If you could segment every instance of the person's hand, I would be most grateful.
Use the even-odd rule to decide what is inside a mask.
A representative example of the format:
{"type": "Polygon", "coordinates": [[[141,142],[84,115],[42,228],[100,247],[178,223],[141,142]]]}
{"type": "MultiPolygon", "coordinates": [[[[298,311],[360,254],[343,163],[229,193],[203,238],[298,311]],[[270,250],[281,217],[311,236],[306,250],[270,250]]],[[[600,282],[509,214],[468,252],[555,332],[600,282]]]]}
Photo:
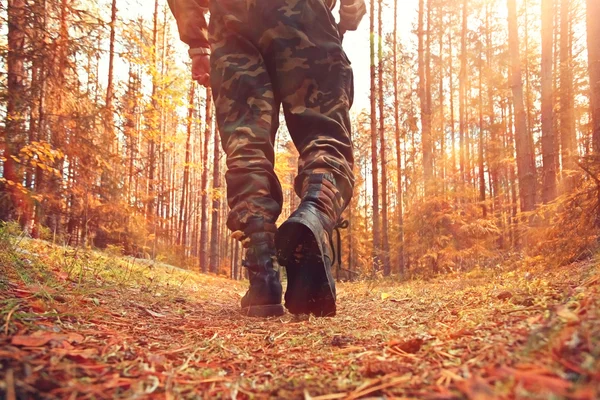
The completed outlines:
{"type": "Polygon", "coordinates": [[[206,87],[210,86],[210,55],[194,55],[192,58],[192,78],[200,84],[206,87]]]}
{"type": "Polygon", "coordinates": [[[340,21],[339,26],[340,32],[353,31],[357,29],[363,17],[366,13],[366,6],[364,0],[342,0],[340,8],[340,21]]]}

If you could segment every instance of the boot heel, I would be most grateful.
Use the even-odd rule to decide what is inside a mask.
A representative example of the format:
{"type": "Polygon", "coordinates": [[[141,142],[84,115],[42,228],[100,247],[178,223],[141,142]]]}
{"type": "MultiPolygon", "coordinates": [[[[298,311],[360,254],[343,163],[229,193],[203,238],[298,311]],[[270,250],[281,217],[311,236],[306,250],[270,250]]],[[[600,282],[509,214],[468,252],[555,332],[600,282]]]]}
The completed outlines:
{"type": "Polygon", "coordinates": [[[275,304],[271,305],[267,305],[251,306],[241,309],[243,314],[251,317],[260,317],[260,318],[281,316],[284,315],[284,307],[280,304],[275,304]]]}
{"type": "Polygon", "coordinates": [[[288,284],[285,295],[285,307],[293,314],[313,314],[318,317],[335,316],[336,310],[335,292],[333,278],[328,274],[330,266],[325,263],[321,248],[324,244],[319,245],[318,240],[311,228],[306,225],[307,221],[292,216],[280,228],[276,238],[276,246],[278,250],[279,263],[285,266],[288,278],[288,284]],[[296,253],[299,249],[301,257],[297,258],[296,253]]]}

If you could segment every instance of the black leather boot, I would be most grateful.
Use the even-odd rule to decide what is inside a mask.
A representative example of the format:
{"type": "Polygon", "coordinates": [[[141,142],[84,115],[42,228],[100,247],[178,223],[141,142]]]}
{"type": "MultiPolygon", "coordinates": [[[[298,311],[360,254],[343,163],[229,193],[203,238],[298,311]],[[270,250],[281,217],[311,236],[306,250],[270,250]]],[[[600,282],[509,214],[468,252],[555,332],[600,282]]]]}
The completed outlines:
{"type": "Polygon", "coordinates": [[[285,305],[292,314],[306,314],[311,313],[317,316],[334,316],[336,312],[336,295],[335,282],[331,273],[332,255],[330,239],[334,226],[342,211],[342,200],[335,186],[335,182],[331,174],[314,174],[309,176],[303,189],[303,197],[300,206],[279,229],[276,238],[276,244],[279,264],[286,267],[288,279],[288,285],[285,296],[285,305]]]}
{"type": "Polygon", "coordinates": [[[279,271],[275,270],[273,264],[275,254],[274,239],[274,234],[267,232],[258,232],[248,235],[249,241],[249,246],[246,253],[246,258],[243,265],[247,268],[249,273],[250,287],[241,300],[242,312],[246,315],[254,317],[264,317],[279,316],[284,314],[284,309],[281,304],[282,298],[282,288],[279,271]]]}

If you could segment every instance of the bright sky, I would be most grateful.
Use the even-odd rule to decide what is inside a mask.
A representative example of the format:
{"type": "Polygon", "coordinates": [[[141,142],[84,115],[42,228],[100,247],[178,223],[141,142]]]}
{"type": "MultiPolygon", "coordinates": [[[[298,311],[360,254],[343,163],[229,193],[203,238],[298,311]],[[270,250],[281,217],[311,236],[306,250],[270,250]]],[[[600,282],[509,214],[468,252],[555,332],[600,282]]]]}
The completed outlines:
{"type": "MultiPolygon", "coordinates": [[[[355,82],[355,93],[354,112],[358,112],[364,108],[369,108],[370,73],[369,24],[369,16],[366,14],[357,31],[345,33],[344,42],[344,48],[350,59],[354,68],[355,82]]],[[[413,24],[416,20],[418,7],[418,0],[398,0],[398,37],[400,41],[408,45],[411,42],[415,40],[412,33],[413,24]]],[[[384,0],[383,23],[385,33],[391,33],[393,30],[393,2],[384,0]]],[[[370,6],[367,0],[367,10],[370,6]]]]}

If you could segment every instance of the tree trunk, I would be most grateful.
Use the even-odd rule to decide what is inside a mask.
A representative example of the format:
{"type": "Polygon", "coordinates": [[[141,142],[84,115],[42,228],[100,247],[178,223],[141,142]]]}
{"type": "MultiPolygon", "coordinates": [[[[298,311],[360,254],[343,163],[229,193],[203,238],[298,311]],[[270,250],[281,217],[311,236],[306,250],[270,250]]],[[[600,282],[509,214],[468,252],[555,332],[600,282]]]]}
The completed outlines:
{"type": "Polygon", "coordinates": [[[117,11],[116,2],[118,0],[112,0],[111,11],[110,33],[109,52],[109,60],[108,79],[106,97],[106,106],[108,115],[112,120],[112,107],[114,92],[113,78],[114,76],[113,71],[114,67],[115,39],[116,31],[115,33],[116,15],[117,11]]]}
{"type": "Polygon", "coordinates": [[[374,271],[379,270],[380,243],[379,208],[379,195],[377,147],[377,121],[376,98],[376,90],[375,81],[376,77],[375,62],[375,36],[374,29],[375,17],[374,8],[375,0],[370,2],[370,86],[370,108],[371,130],[370,134],[371,138],[371,154],[372,176],[373,204],[373,267],[374,271]]]}
{"type": "Polygon", "coordinates": [[[479,98],[478,97],[479,107],[479,136],[478,159],[479,187],[479,200],[481,204],[483,218],[487,218],[486,195],[484,160],[484,131],[483,108],[483,54],[480,43],[479,60],[479,88],[478,92],[479,98]]]}
{"type": "Polygon", "coordinates": [[[513,101],[515,112],[515,135],[519,190],[522,211],[532,211],[535,207],[536,181],[536,172],[530,138],[528,136],[526,122],[526,115],[524,105],[519,49],[519,44],[516,7],[516,0],[507,0],[508,12],[509,49],[511,68],[511,84],[513,95],[513,101]]]}
{"type": "MultiPolygon", "coordinates": [[[[454,71],[453,67],[454,61],[453,54],[453,50],[452,29],[448,29],[449,55],[449,88],[450,124],[451,144],[452,148],[451,155],[451,167],[452,180],[456,180],[456,152],[455,129],[455,120],[454,97],[454,71]]],[[[450,22],[452,22],[452,16],[450,16],[450,22]]]]}
{"type": "Polygon", "coordinates": [[[193,122],[194,110],[195,82],[192,82],[190,86],[188,111],[186,151],[182,187],[181,192],[180,211],[179,220],[180,220],[177,244],[185,246],[187,242],[188,216],[185,212],[189,208],[186,204],[186,198],[188,197],[189,187],[189,183],[190,163],[191,153],[190,149],[191,145],[191,138],[193,122]]]}
{"type": "Polygon", "coordinates": [[[466,106],[466,90],[467,68],[467,31],[468,9],[468,0],[463,0],[462,13],[461,53],[461,66],[459,76],[459,148],[460,154],[459,159],[461,180],[464,184],[466,176],[465,155],[466,106]]]}
{"type": "MultiPolygon", "coordinates": [[[[46,132],[45,109],[45,101],[47,89],[47,75],[43,63],[43,59],[38,58],[33,61],[33,68],[39,70],[38,77],[39,80],[37,97],[35,105],[37,108],[37,120],[36,124],[37,130],[35,139],[38,141],[48,141],[46,132]]],[[[38,12],[36,12],[36,30],[39,42],[38,44],[40,52],[45,46],[47,34],[46,35],[47,19],[47,7],[46,0],[43,0],[38,3],[38,12]]],[[[43,206],[40,202],[36,202],[33,217],[32,237],[39,238],[40,226],[42,220],[43,206]]],[[[44,176],[42,168],[38,165],[35,169],[34,178],[35,193],[38,195],[43,194],[45,189],[44,180],[44,176]]]]}
{"type": "Polygon", "coordinates": [[[592,124],[592,132],[593,148],[596,155],[600,155],[600,23],[598,23],[598,16],[600,16],[600,0],[587,0],[587,35],[588,57],[588,63],[590,79],[590,104],[592,124]]]}
{"type": "Polygon", "coordinates": [[[219,158],[220,152],[220,138],[219,133],[215,130],[214,138],[213,157],[213,172],[212,195],[212,210],[211,227],[210,250],[210,271],[215,274],[219,273],[219,267],[220,263],[219,254],[219,237],[218,232],[220,200],[218,191],[220,187],[220,162],[219,158]]]}
{"type": "Polygon", "coordinates": [[[397,24],[398,0],[394,0],[394,20],[393,43],[393,77],[394,99],[394,120],[395,134],[396,156],[397,178],[397,206],[398,236],[398,267],[400,276],[404,276],[404,244],[403,211],[403,198],[402,175],[402,159],[400,135],[399,106],[398,75],[398,57],[397,50],[398,46],[397,39],[397,24]]]}
{"type": "Polygon", "coordinates": [[[387,177],[385,127],[384,102],[383,89],[384,84],[383,79],[383,28],[382,13],[383,7],[382,0],[379,0],[378,9],[378,57],[379,61],[378,72],[378,84],[379,112],[379,133],[380,147],[381,169],[382,201],[382,260],[384,276],[388,276],[391,272],[391,268],[389,253],[390,249],[389,245],[388,228],[388,210],[387,177]]]}
{"type": "Polygon", "coordinates": [[[577,149],[574,112],[573,77],[571,55],[571,35],[570,0],[561,0],[560,7],[560,119],[561,141],[561,160],[563,171],[563,175],[562,179],[564,183],[563,190],[567,191],[571,188],[573,183],[569,175],[577,169],[577,149]]]}
{"type": "MultiPolygon", "coordinates": [[[[155,192],[155,188],[156,152],[156,144],[155,139],[157,127],[156,125],[157,121],[156,115],[158,106],[156,97],[157,93],[158,84],[156,76],[156,72],[152,72],[152,82],[151,107],[149,140],[148,157],[148,193],[147,216],[147,221],[154,221],[154,223],[151,222],[151,231],[155,234],[156,227],[155,214],[154,216],[156,199],[155,192]]],[[[157,61],[158,29],[158,0],[155,0],[153,19],[153,35],[152,58],[152,65],[156,69],[157,61]]]]}
{"type": "Polygon", "coordinates": [[[439,51],[438,55],[439,61],[439,125],[440,151],[439,164],[434,167],[439,171],[438,181],[441,181],[441,186],[442,194],[445,198],[446,186],[446,149],[445,116],[444,77],[445,73],[444,56],[444,8],[441,4],[438,6],[439,18],[439,35],[438,39],[439,43],[439,51]]]}
{"type": "Polygon", "coordinates": [[[7,64],[7,86],[8,90],[5,127],[5,142],[3,172],[4,181],[0,181],[0,190],[7,194],[8,204],[0,203],[0,220],[9,220],[15,218],[23,199],[19,189],[22,181],[22,171],[13,158],[17,158],[23,143],[24,123],[26,105],[24,95],[25,59],[24,55],[25,39],[25,0],[9,0],[7,8],[8,20],[8,51],[6,60],[7,64]]]}
{"type": "Polygon", "coordinates": [[[203,273],[208,272],[209,261],[208,254],[208,244],[209,239],[208,232],[208,151],[209,151],[208,147],[212,130],[212,96],[211,91],[208,87],[206,90],[206,101],[204,143],[203,150],[202,172],[201,181],[202,199],[201,210],[202,214],[201,219],[200,244],[200,266],[203,273]]]}
{"type": "Polygon", "coordinates": [[[555,199],[557,194],[556,179],[556,166],[555,161],[556,153],[553,122],[553,112],[554,108],[553,99],[553,90],[552,86],[553,76],[553,0],[542,0],[541,5],[542,21],[541,44],[541,113],[543,176],[542,200],[545,204],[555,199]]]}
{"type": "MultiPolygon", "coordinates": [[[[70,15],[68,4],[69,0],[61,0],[60,11],[59,30],[60,34],[59,37],[57,70],[56,79],[54,83],[58,89],[54,102],[53,111],[58,117],[52,131],[52,146],[57,149],[64,151],[66,140],[66,127],[69,123],[69,118],[65,109],[65,98],[64,94],[67,82],[66,75],[68,68],[68,54],[69,36],[67,16],[70,15]]],[[[56,159],[53,166],[58,172],[58,174],[49,174],[49,188],[48,192],[50,200],[47,221],[48,226],[55,237],[61,233],[62,202],[63,192],[62,186],[63,180],[64,155],[56,159]]]]}
{"type": "MultiPolygon", "coordinates": [[[[430,84],[427,80],[429,73],[429,68],[430,34],[427,32],[427,42],[425,46],[424,39],[425,34],[424,27],[425,12],[424,7],[424,0],[419,0],[418,41],[418,63],[419,85],[419,92],[421,117],[423,160],[423,166],[425,193],[429,193],[429,186],[432,184],[433,172],[431,134],[431,127],[430,92],[430,84]]],[[[427,15],[427,22],[429,30],[430,14],[429,0],[428,0],[427,15]]]]}

